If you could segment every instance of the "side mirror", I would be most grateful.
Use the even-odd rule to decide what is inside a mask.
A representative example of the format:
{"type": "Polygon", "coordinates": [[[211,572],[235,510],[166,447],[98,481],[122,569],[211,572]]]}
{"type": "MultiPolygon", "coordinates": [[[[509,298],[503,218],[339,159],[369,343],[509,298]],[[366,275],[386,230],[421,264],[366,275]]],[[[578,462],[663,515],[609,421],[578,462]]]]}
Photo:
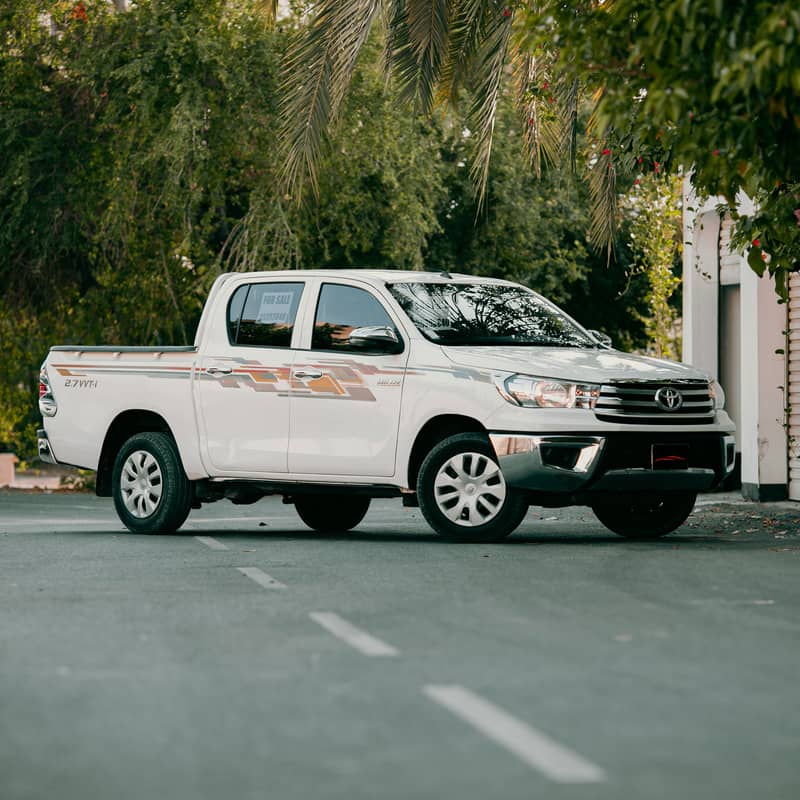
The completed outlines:
{"type": "Polygon", "coordinates": [[[609,348],[613,348],[613,343],[611,337],[604,333],[600,331],[593,329],[589,329],[588,332],[603,346],[609,348]]]}
{"type": "Polygon", "coordinates": [[[390,326],[365,326],[353,329],[349,334],[348,343],[351,347],[361,350],[391,354],[402,352],[403,346],[397,334],[390,326]]]}

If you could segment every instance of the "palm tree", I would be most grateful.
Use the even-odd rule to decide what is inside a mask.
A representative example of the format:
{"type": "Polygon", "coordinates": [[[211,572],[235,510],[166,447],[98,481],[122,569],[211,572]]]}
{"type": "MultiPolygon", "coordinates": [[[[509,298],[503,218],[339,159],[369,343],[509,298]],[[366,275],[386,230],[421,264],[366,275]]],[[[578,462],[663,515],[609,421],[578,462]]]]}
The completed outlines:
{"type": "Polygon", "coordinates": [[[484,203],[495,119],[504,80],[515,81],[517,103],[529,164],[539,176],[544,162],[575,161],[575,137],[579,94],[576,82],[554,75],[552,54],[529,52],[512,32],[520,4],[495,0],[321,0],[314,4],[314,14],[289,51],[286,67],[286,91],[282,109],[282,139],[286,192],[299,199],[306,181],[317,192],[317,165],[321,160],[325,132],[337,119],[360,52],[374,24],[382,21],[385,31],[384,63],[387,75],[393,77],[401,97],[423,113],[455,101],[464,88],[472,98],[468,119],[476,149],[470,171],[478,191],[479,206],[484,203]]]}

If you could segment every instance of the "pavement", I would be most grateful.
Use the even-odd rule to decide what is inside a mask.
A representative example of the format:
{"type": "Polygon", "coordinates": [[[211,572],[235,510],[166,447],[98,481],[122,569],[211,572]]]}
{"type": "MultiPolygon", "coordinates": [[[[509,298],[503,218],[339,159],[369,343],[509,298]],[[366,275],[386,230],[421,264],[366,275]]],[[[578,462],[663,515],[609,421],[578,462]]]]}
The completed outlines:
{"type": "Polygon", "coordinates": [[[324,537],[305,529],[292,508],[271,497],[247,508],[220,503],[193,512],[182,534],[147,536],[125,532],[108,500],[85,495],[0,492],[0,800],[283,798],[361,799],[586,798],[601,800],[676,798],[795,798],[800,796],[800,691],[800,504],[749,504],[736,495],[704,495],[685,527],[656,542],[629,542],[604,530],[587,509],[533,509],[517,534],[499,545],[468,545],[443,542],[430,532],[416,509],[402,509],[398,501],[375,501],[363,523],[352,533],[324,537]]]}

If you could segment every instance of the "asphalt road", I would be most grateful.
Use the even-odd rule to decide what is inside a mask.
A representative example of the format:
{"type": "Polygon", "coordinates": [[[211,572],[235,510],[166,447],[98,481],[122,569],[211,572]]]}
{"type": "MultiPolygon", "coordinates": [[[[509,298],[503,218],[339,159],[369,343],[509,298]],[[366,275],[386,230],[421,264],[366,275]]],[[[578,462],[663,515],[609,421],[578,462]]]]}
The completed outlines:
{"type": "Polygon", "coordinates": [[[711,497],[679,532],[656,543],[631,543],[606,532],[587,510],[533,510],[518,533],[498,546],[443,543],[427,530],[418,510],[403,510],[396,501],[377,501],[354,533],[323,537],[305,530],[292,508],[272,498],[242,509],[223,502],[193,513],[182,536],[137,536],[123,531],[109,501],[84,495],[0,494],[0,800],[324,798],[380,800],[506,798],[619,800],[623,798],[797,798],[800,794],[800,506],[721,505],[711,497]]]}

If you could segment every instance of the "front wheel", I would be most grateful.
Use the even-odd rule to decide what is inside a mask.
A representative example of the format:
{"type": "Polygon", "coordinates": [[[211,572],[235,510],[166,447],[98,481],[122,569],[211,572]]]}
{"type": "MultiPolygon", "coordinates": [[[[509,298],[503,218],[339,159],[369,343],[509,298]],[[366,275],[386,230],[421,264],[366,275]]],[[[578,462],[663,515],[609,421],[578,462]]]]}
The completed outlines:
{"type": "Polygon", "coordinates": [[[123,524],[131,531],[137,533],[171,533],[177,530],[187,518],[193,501],[192,485],[184,472],[176,446],[171,436],[160,432],[145,432],[130,437],[121,448],[115,460],[112,477],[112,492],[116,510],[123,524]]]}
{"type": "Polygon", "coordinates": [[[442,537],[457,541],[492,542],[506,537],[518,527],[528,510],[528,504],[523,493],[507,485],[487,437],[477,433],[466,433],[449,437],[432,448],[420,467],[417,484],[417,493],[422,513],[434,531],[442,537]]]}
{"type": "Polygon", "coordinates": [[[347,531],[357,526],[363,519],[366,514],[370,504],[370,498],[358,495],[345,496],[337,495],[301,495],[294,498],[295,508],[302,521],[310,528],[321,533],[329,533],[347,531]]]}
{"type": "Polygon", "coordinates": [[[696,492],[671,492],[644,499],[632,499],[618,503],[598,503],[592,506],[592,510],[600,522],[609,529],[621,536],[633,539],[654,539],[670,533],[682,525],[692,512],[697,496],[696,492]]]}

